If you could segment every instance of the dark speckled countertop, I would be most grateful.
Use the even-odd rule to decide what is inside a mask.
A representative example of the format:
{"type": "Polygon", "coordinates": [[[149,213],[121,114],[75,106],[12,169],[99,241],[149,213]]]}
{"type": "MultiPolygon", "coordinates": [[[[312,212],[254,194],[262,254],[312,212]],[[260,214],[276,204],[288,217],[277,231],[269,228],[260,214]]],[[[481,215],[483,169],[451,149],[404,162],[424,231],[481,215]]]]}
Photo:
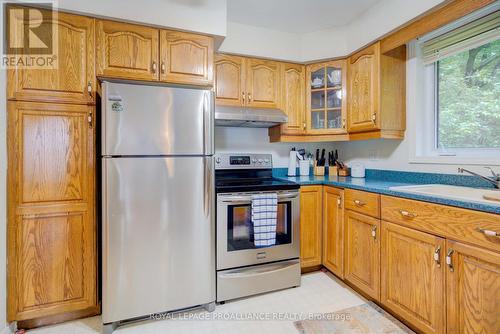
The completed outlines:
{"type": "Polygon", "coordinates": [[[489,183],[476,177],[461,175],[407,172],[366,169],[366,178],[339,177],[337,176],[315,176],[311,174],[307,176],[287,177],[287,168],[275,168],[272,173],[276,177],[299,183],[301,185],[329,185],[343,188],[347,188],[406,198],[447,205],[469,209],[486,212],[500,214],[500,205],[491,204],[485,204],[460,200],[456,200],[442,197],[417,194],[391,190],[388,188],[396,186],[407,186],[423,184],[444,184],[462,186],[492,188],[489,183]]]}

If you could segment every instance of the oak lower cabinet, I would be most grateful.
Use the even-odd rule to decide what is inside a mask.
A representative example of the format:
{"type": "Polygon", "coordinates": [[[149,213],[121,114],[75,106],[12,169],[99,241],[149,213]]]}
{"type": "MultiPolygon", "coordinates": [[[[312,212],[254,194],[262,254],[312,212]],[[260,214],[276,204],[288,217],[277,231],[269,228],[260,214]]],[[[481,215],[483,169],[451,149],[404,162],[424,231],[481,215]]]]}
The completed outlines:
{"type": "Polygon", "coordinates": [[[49,103],[19,102],[8,102],[8,267],[8,321],[33,319],[96,308],[98,313],[97,288],[97,264],[95,196],[95,143],[92,106],[49,103]]]}
{"type": "Polygon", "coordinates": [[[159,30],[154,28],[132,24],[103,20],[97,20],[96,27],[96,43],[97,75],[105,77],[157,81],[159,77],[158,75],[159,39],[159,30]]]}
{"type": "Polygon", "coordinates": [[[343,190],[341,189],[325,186],[323,192],[323,265],[338,277],[343,278],[344,274],[344,268],[343,264],[344,256],[344,247],[343,196],[343,190]]]}
{"type": "Polygon", "coordinates": [[[445,248],[445,239],[391,223],[382,221],[382,228],[381,239],[382,243],[381,254],[381,303],[423,333],[445,333],[446,323],[446,310],[445,291],[446,293],[444,256],[445,248]]]}
{"type": "Polygon", "coordinates": [[[183,84],[193,84],[205,86],[213,84],[214,41],[212,37],[176,31],[164,30],[160,30],[160,81],[183,84]]]}
{"type": "Polygon", "coordinates": [[[380,238],[379,234],[380,228],[380,220],[375,218],[348,210],[345,210],[344,229],[345,242],[344,259],[345,263],[344,268],[344,279],[371,298],[378,301],[380,297],[380,238]]]}
{"type": "Polygon", "coordinates": [[[450,258],[446,271],[447,287],[447,333],[500,333],[500,253],[468,245],[458,242],[447,240],[446,251],[450,258]]]}
{"type": "MultiPolygon", "coordinates": [[[[57,29],[57,42],[55,68],[44,68],[34,69],[21,66],[8,70],[8,82],[7,97],[11,100],[21,100],[86,104],[95,102],[94,40],[94,19],[82,16],[63,13],[59,13],[49,21],[44,20],[42,28],[49,23],[57,29]]],[[[23,8],[19,7],[19,17],[15,14],[12,19],[22,20],[23,8]]],[[[29,25],[30,21],[26,19],[20,24],[29,25]]],[[[18,38],[22,38],[22,35],[14,35],[18,38]]],[[[48,12],[42,9],[43,14],[48,12]]],[[[38,19],[35,15],[33,20],[38,19]]],[[[22,41],[17,42],[22,45],[22,41]]]]}
{"type": "Polygon", "coordinates": [[[304,268],[320,266],[322,262],[322,223],[323,216],[322,212],[323,208],[322,204],[323,186],[302,186],[300,189],[300,251],[301,267],[304,268]]]}

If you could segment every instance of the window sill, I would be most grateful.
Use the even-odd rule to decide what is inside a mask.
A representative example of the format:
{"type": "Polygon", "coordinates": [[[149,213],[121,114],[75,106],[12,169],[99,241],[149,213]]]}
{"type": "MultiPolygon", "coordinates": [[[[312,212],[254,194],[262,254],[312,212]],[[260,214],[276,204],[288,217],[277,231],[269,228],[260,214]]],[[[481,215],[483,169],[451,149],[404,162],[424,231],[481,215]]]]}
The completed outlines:
{"type": "Polygon", "coordinates": [[[461,156],[429,156],[425,157],[421,156],[414,156],[409,158],[409,164],[439,164],[462,165],[479,165],[500,166],[500,158],[485,158],[461,156]]]}

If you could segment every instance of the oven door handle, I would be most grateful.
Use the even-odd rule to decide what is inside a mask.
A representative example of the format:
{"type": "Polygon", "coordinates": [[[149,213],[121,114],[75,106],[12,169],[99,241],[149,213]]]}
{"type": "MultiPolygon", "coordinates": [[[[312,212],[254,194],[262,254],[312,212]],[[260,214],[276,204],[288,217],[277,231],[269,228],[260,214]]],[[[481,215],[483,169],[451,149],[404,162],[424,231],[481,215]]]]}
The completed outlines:
{"type": "MultiPolygon", "coordinates": [[[[249,202],[252,200],[252,196],[232,196],[233,195],[225,197],[221,200],[226,203],[245,202],[249,202]]],[[[293,199],[298,197],[299,195],[298,193],[294,193],[292,194],[279,194],[278,196],[278,200],[289,199],[293,199]]]]}
{"type": "Polygon", "coordinates": [[[264,275],[274,273],[285,270],[297,265],[300,262],[296,261],[288,261],[279,265],[273,266],[273,268],[268,270],[263,270],[260,268],[256,268],[256,270],[247,269],[243,269],[240,271],[225,273],[219,273],[220,278],[234,278],[251,277],[264,275]]]}

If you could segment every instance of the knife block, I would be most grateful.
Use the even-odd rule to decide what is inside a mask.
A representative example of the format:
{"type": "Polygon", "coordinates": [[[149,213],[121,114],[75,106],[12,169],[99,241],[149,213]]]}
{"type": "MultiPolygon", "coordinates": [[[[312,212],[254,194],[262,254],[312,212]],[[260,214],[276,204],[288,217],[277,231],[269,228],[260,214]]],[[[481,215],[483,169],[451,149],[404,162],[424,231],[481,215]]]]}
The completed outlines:
{"type": "Polygon", "coordinates": [[[314,169],[313,167],[314,172],[313,172],[315,176],[324,176],[325,174],[325,166],[317,166],[317,161],[314,161],[314,169]]]}
{"type": "Polygon", "coordinates": [[[338,170],[338,174],[339,176],[343,176],[345,177],[350,176],[350,168],[346,167],[342,168],[338,170]]]}
{"type": "Polygon", "coordinates": [[[338,176],[338,172],[339,170],[337,166],[329,166],[328,168],[328,172],[329,176],[338,176]]]}

